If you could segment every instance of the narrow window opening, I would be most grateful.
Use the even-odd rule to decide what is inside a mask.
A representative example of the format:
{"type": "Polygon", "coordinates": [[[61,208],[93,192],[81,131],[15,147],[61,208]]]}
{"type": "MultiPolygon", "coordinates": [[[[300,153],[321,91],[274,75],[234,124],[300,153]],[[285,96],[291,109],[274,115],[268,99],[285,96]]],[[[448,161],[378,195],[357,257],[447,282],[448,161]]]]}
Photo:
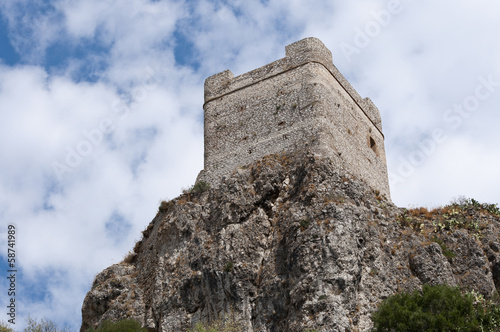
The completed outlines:
{"type": "Polygon", "coordinates": [[[369,139],[369,144],[371,149],[378,155],[377,147],[376,144],[375,140],[371,137],[369,139]]]}

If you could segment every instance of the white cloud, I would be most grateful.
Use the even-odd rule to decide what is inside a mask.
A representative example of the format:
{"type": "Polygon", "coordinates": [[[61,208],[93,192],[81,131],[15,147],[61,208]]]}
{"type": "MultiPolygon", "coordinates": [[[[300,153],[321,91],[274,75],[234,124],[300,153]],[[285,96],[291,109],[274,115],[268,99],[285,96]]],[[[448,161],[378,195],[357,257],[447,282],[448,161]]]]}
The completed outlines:
{"type": "Polygon", "coordinates": [[[58,312],[61,302],[72,301],[71,308],[80,307],[84,295],[82,288],[89,285],[95,273],[112,262],[120,260],[139,238],[140,232],[154,216],[160,199],[177,196],[181,188],[193,182],[197,173],[202,167],[202,123],[198,120],[200,105],[194,105],[190,94],[202,95],[200,87],[191,85],[186,81],[182,88],[185,92],[176,95],[160,84],[143,90],[140,98],[124,107],[126,113],[114,114],[112,104],[121,98],[111,86],[100,83],[92,84],[72,82],[63,77],[49,77],[38,67],[4,68],[1,75],[0,104],[3,120],[0,126],[0,140],[7,143],[0,146],[0,200],[4,219],[16,224],[18,228],[19,261],[23,268],[23,275],[29,280],[48,270],[64,272],[68,279],[65,286],[78,294],[69,293],[61,298],[56,296],[64,293],[58,279],[50,278],[50,299],[44,300],[46,311],[37,312],[38,303],[27,304],[26,311],[39,314],[58,312]],[[106,224],[114,214],[123,215],[128,225],[122,234],[106,233],[106,224]],[[114,125],[114,129],[109,135],[93,134],[105,118],[114,125]],[[59,180],[53,168],[54,162],[66,167],[59,180]],[[69,151],[78,157],[79,161],[68,165],[69,151]]]}
{"type": "MultiPolygon", "coordinates": [[[[181,188],[190,184],[203,165],[201,108],[203,95],[201,79],[191,71],[176,67],[168,40],[177,19],[179,8],[167,2],[157,3],[137,1],[126,6],[118,2],[107,2],[105,8],[96,3],[89,7],[84,6],[66,9],[61,2],[61,15],[79,15],[76,24],[66,31],[77,43],[80,38],[92,38],[97,31],[111,45],[109,65],[101,74],[101,79],[96,83],[74,82],[71,72],[62,70],[50,74],[39,66],[0,67],[0,140],[9,143],[0,145],[0,206],[3,219],[18,226],[18,258],[23,270],[23,284],[38,283],[46,290],[42,299],[21,292],[22,311],[18,321],[28,314],[74,324],[80,320],[80,308],[94,275],[101,269],[122,259],[140,236],[140,232],[154,216],[160,199],[176,197],[181,188]],[[105,228],[113,217],[123,217],[124,228],[117,224],[110,231],[105,228]],[[114,128],[106,133],[102,133],[103,122],[114,128]],[[53,168],[55,162],[64,170],[57,174],[53,168]]],[[[26,58],[28,62],[44,53],[51,35],[42,40],[32,39],[37,51],[26,58]]],[[[87,63],[79,59],[76,67],[67,67],[74,72],[87,63]]],[[[7,8],[15,19],[16,8],[7,8]]],[[[68,27],[58,26],[61,31],[68,27]]]]}
{"type": "MultiPolygon", "coordinates": [[[[494,80],[500,82],[498,67],[498,43],[493,42],[495,32],[500,26],[498,18],[498,4],[484,1],[475,9],[466,2],[453,3],[449,2],[418,2],[401,0],[402,10],[391,17],[390,23],[385,26],[381,24],[379,33],[368,36],[369,42],[349,59],[345,57],[340,46],[343,42],[354,45],[360,30],[366,33],[368,27],[377,21],[375,13],[382,8],[388,9],[388,2],[370,1],[377,7],[359,7],[350,3],[344,4],[346,15],[341,20],[350,15],[349,22],[336,26],[327,32],[332,36],[341,35],[340,39],[334,37],[326,44],[333,50],[335,63],[362,95],[371,97],[382,112],[389,169],[393,174],[436,128],[445,130],[449,140],[430,155],[401,183],[393,185],[392,196],[396,203],[403,206],[410,204],[445,204],[451,199],[450,192],[440,185],[425,192],[425,188],[418,189],[422,183],[431,184],[423,179],[433,179],[433,184],[440,183],[435,174],[438,166],[449,169],[454,168],[461,158],[468,158],[471,151],[466,150],[449,159],[442,158],[443,154],[449,157],[445,147],[463,137],[475,146],[482,146],[481,152],[495,151],[495,140],[500,139],[495,128],[500,116],[496,109],[500,101],[500,90],[496,86],[494,92],[485,100],[481,100],[477,109],[463,118],[458,128],[453,128],[443,118],[446,111],[474,95],[481,77],[486,78],[494,74],[494,80]]],[[[494,192],[491,182],[492,175],[463,172],[457,182],[480,188],[489,193],[490,201],[500,201],[500,196],[494,192]]],[[[474,154],[473,162],[479,165],[491,163],[491,153],[474,154]]]]}
{"type": "Polygon", "coordinates": [[[466,136],[457,135],[440,146],[433,156],[423,165],[419,171],[414,173],[409,181],[397,186],[399,199],[411,202],[415,196],[420,198],[420,204],[433,207],[451,200],[456,197],[461,195],[474,198],[482,202],[498,203],[498,187],[500,183],[500,176],[496,171],[500,162],[500,149],[483,142],[475,142],[466,136]]]}

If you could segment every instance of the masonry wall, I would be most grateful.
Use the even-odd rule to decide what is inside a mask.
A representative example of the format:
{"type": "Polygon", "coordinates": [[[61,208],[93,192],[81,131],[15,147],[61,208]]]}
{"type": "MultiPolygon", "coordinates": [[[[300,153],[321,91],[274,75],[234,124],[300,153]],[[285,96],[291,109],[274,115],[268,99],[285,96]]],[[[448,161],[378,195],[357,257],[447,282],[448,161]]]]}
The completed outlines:
{"type": "Polygon", "coordinates": [[[333,65],[331,52],[317,39],[308,38],[287,46],[286,57],[235,78],[229,70],[208,78],[205,83],[205,166],[198,178],[216,186],[222,177],[240,167],[271,153],[300,151],[305,149],[333,159],[340,167],[344,168],[390,198],[383,136],[379,111],[368,98],[362,99],[333,65]]]}

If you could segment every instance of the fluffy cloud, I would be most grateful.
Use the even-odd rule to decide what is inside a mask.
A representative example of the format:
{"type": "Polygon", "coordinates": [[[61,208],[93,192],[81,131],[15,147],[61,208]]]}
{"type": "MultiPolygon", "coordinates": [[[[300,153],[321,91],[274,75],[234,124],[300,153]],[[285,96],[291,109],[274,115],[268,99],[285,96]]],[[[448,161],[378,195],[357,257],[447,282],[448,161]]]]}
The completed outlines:
{"type": "Polygon", "coordinates": [[[342,22],[326,41],[334,54],[334,62],[363,96],[370,96],[381,111],[386,139],[386,148],[390,171],[395,176],[391,182],[393,199],[399,205],[419,204],[436,205],[443,204],[460,194],[482,198],[491,202],[500,201],[500,197],[494,188],[500,177],[496,172],[483,173],[474,171],[495,160],[497,134],[496,125],[500,119],[497,109],[500,102],[500,78],[498,54],[498,43],[494,43],[494,31],[500,27],[498,22],[498,4],[485,1],[476,9],[463,0],[453,5],[448,2],[433,3],[400,0],[390,2],[366,1],[367,6],[359,6],[353,3],[344,3],[340,12],[344,17],[335,16],[342,22]],[[436,146],[431,149],[422,148],[436,130],[442,130],[448,139],[444,143],[434,142],[436,146]],[[449,187],[460,191],[451,194],[445,186],[435,184],[448,183],[453,175],[457,184],[449,187]],[[453,155],[449,152],[451,146],[463,140],[470,144],[460,144],[461,149],[453,149],[453,155]],[[476,163],[477,167],[467,168],[461,167],[465,161],[476,163]],[[391,3],[399,4],[398,10],[391,11],[391,3]],[[484,97],[476,98],[478,88],[484,97]],[[412,162],[416,153],[418,161],[412,162]]]}
{"type": "MultiPolygon", "coordinates": [[[[25,3],[3,8],[5,15],[11,19],[12,40],[17,50],[25,54],[24,61],[34,65],[0,66],[0,138],[5,144],[0,145],[0,213],[6,222],[16,224],[18,229],[18,260],[22,269],[20,300],[23,304],[18,322],[27,314],[51,319],[77,327],[83,298],[96,272],[113,262],[121,260],[139,238],[140,232],[154,216],[160,199],[176,197],[182,187],[192,184],[196,175],[203,166],[202,118],[200,112],[203,98],[202,78],[191,70],[176,66],[170,38],[181,11],[174,3],[137,1],[124,6],[116,2],[55,2],[47,12],[19,14],[25,3]],[[85,78],[74,79],[81,69],[94,60],[83,57],[72,59],[55,70],[49,70],[39,65],[50,44],[56,40],[51,31],[59,31],[69,44],[85,43],[87,39],[99,39],[98,43],[108,50],[94,57],[106,57],[106,65],[96,82],[86,82],[85,78]],[[50,25],[38,31],[44,38],[29,34],[33,49],[22,43],[15,29],[20,25],[34,32],[40,21],[50,21],[50,25]],[[37,16],[32,24],[24,17],[37,16]],[[60,20],[48,20],[57,16],[60,20]]],[[[0,241],[5,248],[5,238],[0,241]]]]}
{"type": "MultiPolygon", "coordinates": [[[[1,72],[0,107],[3,120],[0,126],[0,138],[4,143],[0,148],[1,185],[0,198],[3,219],[17,225],[19,237],[19,258],[26,281],[32,281],[48,271],[58,271],[45,280],[50,286],[44,299],[47,312],[59,312],[63,318],[66,311],[57,311],[58,306],[65,301],[81,301],[95,272],[110,263],[110,257],[118,261],[132,247],[140,232],[154,215],[160,199],[176,196],[182,187],[192,183],[196,174],[202,167],[202,124],[199,119],[199,105],[193,105],[191,95],[202,95],[201,87],[184,84],[184,93],[176,95],[161,84],[137,88],[135,99],[130,100],[117,93],[113,87],[105,84],[76,83],[61,77],[50,77],[38,67],[3,68],[1,72]],[[63,292],[60,287],[69,288],[71,292],[63,292]]],[[[33,307],[27,304],[26,311],[38,313],[36,301],[33,307]]],[[[82,303],[72,303],[73,310],[82,303]]],[[[76,312],[69,316],[77,319],[76,312]]]]}

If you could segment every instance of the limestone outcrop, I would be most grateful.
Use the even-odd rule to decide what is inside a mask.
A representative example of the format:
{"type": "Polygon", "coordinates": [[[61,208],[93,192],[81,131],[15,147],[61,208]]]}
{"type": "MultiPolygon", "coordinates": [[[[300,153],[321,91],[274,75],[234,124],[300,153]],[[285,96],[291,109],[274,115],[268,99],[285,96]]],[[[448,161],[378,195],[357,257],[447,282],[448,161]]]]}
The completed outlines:
{"type": "Polygon", "coordinates": [[[500,218],[480,208],[409,211],[397,207],[363,182],[343,171],[343,167],[331,160],[305,153],[269,155],[224,177],[217,188],[182,195],[169,202],[164,202],[134,249],[134,254],[121,263],[107,268],[97,276],[82,308],[82,331],[107,319],[116,320],[130,317],[138,320],[153,331],[187,331],[198,321],[208,322],[231,314],[244,331],[369,331],[372,325],[369,317],[383,299],[397,292],[419,288],[424,284],[446,283],[489,296],[500,286],[500,218]]]}

